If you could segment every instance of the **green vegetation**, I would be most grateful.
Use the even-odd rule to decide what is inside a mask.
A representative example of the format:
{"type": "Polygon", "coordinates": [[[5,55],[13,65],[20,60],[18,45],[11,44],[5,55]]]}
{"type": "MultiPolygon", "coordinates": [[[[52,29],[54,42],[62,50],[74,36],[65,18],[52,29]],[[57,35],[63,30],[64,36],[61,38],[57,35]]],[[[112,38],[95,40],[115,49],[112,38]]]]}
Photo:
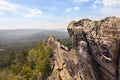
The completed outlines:
{"type": "MultiPolygon", "coordinates": [[[[46,77],[50,75],[51,71],[50,60],[49,56],[51,55],[52,49],[51,47],[47,47],[45,43],[43,42],[42,41],[39,45],[35,46],[35,44],[33,45],[34,44],[30,44],[28,45],[30,46],[25,48],[25,44],[21,44],[17,45],[15,43],[15,47],[11,46],[11,48],[9,44],[9,48],[3,48],[6,50],[0,51],[0,80],[37,80],[35,79],[39,78],[39,80],[43,80],[43,78],[45,79],[46,77]],[[35,48],[30,48],[33,47],[35,48]]],[[[71,42],[69,38],[60,38],[59,40],[61,44],[65,45],[66,46],[70,49],[71,47],[71,42]]],[[[7,45],[6,47],[8,47],[7,45]]]]}
{"type": "Polygon", "coordinates": [[[5,63],[2,63],[1,61],[1,65],[3,66],[0,66],[1,70],[0,68],[0,80],[36,80],[38,77],[39,75],[39,79],[43,80],[42,79],[43,77],[47,77],[50,73],[51,71],[50,62],[49,55],[50,57],[50,52],[52,51],[51,47],[44,46],[46,45],[44,44],[46,43],[42,42],[40,44],[28,51],[27,49],[22,50],[19,54],[16,52],[15,51],[11,52],[5,61],[5,63]]]}

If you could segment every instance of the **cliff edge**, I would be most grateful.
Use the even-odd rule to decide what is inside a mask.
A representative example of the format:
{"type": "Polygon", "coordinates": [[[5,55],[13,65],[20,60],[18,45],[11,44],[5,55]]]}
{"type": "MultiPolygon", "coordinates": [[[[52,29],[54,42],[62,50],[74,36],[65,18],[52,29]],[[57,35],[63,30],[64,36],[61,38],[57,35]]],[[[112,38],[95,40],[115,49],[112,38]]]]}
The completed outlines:
{"type": "Polygon", "coordinates": [[[116,17],[108,17],[99,21],[95,21],[88,19],[83,19],[76,22],[77,21],[72,21],[69,25],[67,29],[72,42],[72,48],[69,52],[67,48],[67,47],[59,43],[53,36],[49,36],[46,42],[47,45],[52,46],[53,50],[53,51],[50,57],[51,59],[52,72],[50,76],[46,79],[51,80],[120,80],[120,18],[116,17]]]}
{"type": "Polygon", "coordinates": [[[79,22],[72,21],[69,25],[67,29],[68,29],[69,35],[71,38],[73,47],[77,52],[77,54],[76,54],[79,60],[78,62],[79,62],[80,73],[82,74],[82,80],[120,80],[120,60],[120,18],[116,17],[108,17],[99,21],[95,21],[88,19],[84,19],[77,21],[79,22]]]}

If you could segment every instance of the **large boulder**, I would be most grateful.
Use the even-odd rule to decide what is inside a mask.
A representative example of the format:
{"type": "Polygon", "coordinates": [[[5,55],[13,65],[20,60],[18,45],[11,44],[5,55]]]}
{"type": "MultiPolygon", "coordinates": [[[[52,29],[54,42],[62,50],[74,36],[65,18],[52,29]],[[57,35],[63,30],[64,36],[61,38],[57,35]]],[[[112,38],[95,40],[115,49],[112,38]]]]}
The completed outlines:
{"type": "Polygon", "coordinates": [[[73,45],[72,47],[76,50],[77,54],[76,54],[78,57],[79,71],[82,76],[82,80],[120,80],[120,44],[120,18],[114,17],[108,17],[99,21],[95,21],[88,19],[84,19],[77,21],[78,22],[73,21],[70,23],[67,29],[68,29],[69,36],[71,37],[72,45],[73,45]]]}

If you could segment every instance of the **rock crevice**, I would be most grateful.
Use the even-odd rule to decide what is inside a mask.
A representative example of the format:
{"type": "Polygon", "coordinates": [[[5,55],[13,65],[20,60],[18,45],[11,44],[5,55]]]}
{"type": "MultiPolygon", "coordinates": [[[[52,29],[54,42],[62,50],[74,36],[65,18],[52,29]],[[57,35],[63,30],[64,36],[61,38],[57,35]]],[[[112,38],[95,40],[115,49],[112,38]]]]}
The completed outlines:
{"type": "Polygon", "coordinates": [[[53,52],[51,57],[51,61],[54,66],[51,75],[46,79],[51,80],[120,80],[120,18],[116,17],[108,17],[99,21],[95,21],[88,19],[83,19],[76,22],[77,21],[73,21],[69,24],[67,29],[72,43],[72,48],[69,52],[67,48],[67,47],[61,44],[57,41],[53,38],[55,37],[50,36],[46,42],[46,44],[53,47],[53,52]]]}
{"type": "Polygon", "coordinates": [[[120,43],[119,45],[119,49],[117,58],[116,63],[116,80],[120,80],[120,76],[119,78],[120,74],[120,68],[119,70],[120,66],[120,43]]]}
{"type": "Polygon", "coordinates": [[[83,80],[120,80],[119,74],[120,72],[119,56],[120,50],[119,52],[120,34],[120,18],[116,17],[108,17],[99,21],[93,21],[89,19],[84,19],[77,21],[79,22],[72,21],[68,27],[68,29],[67,27],[69,35],[71,38],[73,47],[77,52],[77,54],[79,62],[80,71],[83,76],[83,80]]]}

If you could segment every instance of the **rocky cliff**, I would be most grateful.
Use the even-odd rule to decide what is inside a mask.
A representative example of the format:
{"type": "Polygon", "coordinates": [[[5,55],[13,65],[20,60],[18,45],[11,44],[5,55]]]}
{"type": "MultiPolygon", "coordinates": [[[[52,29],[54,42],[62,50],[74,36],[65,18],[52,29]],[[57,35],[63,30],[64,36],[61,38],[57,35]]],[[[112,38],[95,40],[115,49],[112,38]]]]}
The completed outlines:
{"type": "Polygon", "coordinates": [[[51,59],[51,64],[52,72],[50,76],[49,75],[48,80],[81,80],[79,76],[80,76],[78,61],[77,54],[76,56],[76,51],[72,49],[71,51],[68,51],[68,48],[65,46],[61,44],[56,40],[55,40],[54,36],[50,35],[47,40],[46,42],[47,46],[51,46],[53,49],[53,51],[50,57],[51,59]]]}
{"type": "Polygon", "coordinates": [[[78,60],[79,64],[80,71],[83,77],[82,76],[82,80],[120,80],[120,60],[120,24],[120,18],[114,17],[110,17],[103,19],[99,21],[95,21],[88,19],[83,19],[77,22],[74,21],[69,24],[68,28],[67,28],[72,41],[73,47],[75,50],[76,48],[77,53],[76,55],[78,56],[79,62],[78,60]]]}
{"type": "Polygon", "coordinates": [[[53,52],[50,57],[51,59],[52,72],[50,76],[49,75],[48,80],[120,80],[120,18],[114,17],[109,17],[99,21],[95,21],[88,19],[83,19],[76,22],[74,21],[71,22],[68,27],[68,32],[72,42],[72,48],[69,52],[68,49],[63,45],[61,45],[58,41],[57,42],[53,36],[49,36],[48,41],[47,39],[46,44],[53,47],[53,52]]]}

